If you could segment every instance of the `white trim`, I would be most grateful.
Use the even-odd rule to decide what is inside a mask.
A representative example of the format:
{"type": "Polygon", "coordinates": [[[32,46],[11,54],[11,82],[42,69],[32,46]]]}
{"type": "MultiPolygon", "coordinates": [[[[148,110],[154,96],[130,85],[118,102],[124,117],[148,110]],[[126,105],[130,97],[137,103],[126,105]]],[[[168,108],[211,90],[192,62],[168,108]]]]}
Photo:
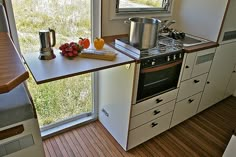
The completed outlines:
{"type": "Polygon", "coordinates": [[[101,0],[91,0],[91,5],[92,5],[91,10],[92,12],[91,14],[92,18],[91,16],[92,22],[92,41],[97,37],[101,37],[101,0]]]}
{"type": "Polygon", "coordinates": [[[19,53],[21,54],[21,52],[19,42],[17,31],[15,21],[13,10],[12,5],[12,1],[10,0],[5,0],[6,7],[5,9],[7,10],[7,14],[9,21],[9,25],[11,33],[13,39],[12,39],[19,53]]]}
{"type": "Polygon", "coordinates": [[[153,12],[149,13],[127,13],[126,15],[122,14],[117,14],[116,11],[116,1],[110,0],[109,2],[110,14],[109,19],[112,20],[117,20],[131,18],[129,17],[134,16],[151,17],[159,18],[162,17],[171,17],[172,15],[173,10],[174,0],[170,0],[171,5],[170,7],[170,11],[167,13],[151,13],[153,12]]]}

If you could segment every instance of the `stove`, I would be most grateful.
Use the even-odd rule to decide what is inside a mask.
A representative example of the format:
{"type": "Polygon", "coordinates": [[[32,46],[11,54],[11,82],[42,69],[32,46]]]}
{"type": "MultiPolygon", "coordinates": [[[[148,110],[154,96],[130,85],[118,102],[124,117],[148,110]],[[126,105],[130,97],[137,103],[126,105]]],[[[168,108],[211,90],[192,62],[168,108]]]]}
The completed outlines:
{"type": "Polygon", "coordinates": [[[155,96],[163,93],[177,88],[181,68],[184,55],[183,52],[183,44],[179,41],[168,37],[160,36],[157,43],[158,43],[156,47],[149,49],[141,50],[129,44],[128,38],[124,38],[116,39],[113,45],[115,48],[130,56],[131,56],[137,60],[137,64],[136,68],[137,68],[135,76],[135,85],[134,89],[135,89],[133,98],[132,103],[135,104],[142,101],[146,100],[155,96]]]}
{"type": "Polygon", "coordinates": [[[159,57],[163,56],[165,58],[171,58],[169,59],[166,60],[170,60],[172,58],[166,56],[171,56],[169,55],[175,54],[175,57],[172,59],[174,60],[180,55],[181,58],[182,56],[183,44],[179,41],[168,37],[160,36],[157,43],[158,43],[156,47],[148,49],[138,49],[138,48],[133,46],[129,43],[128,38],[120,38],[115,40],[114,44],[115,48],[116,48],[139,60],[141,60],[154,57],[159,57]]]}

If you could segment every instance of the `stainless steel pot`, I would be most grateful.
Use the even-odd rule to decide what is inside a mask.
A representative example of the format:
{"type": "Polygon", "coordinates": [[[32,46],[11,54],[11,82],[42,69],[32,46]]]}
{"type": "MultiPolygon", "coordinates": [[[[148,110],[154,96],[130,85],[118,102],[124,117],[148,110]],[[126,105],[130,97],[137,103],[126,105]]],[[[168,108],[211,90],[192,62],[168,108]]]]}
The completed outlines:
{"type": "Polygon", "coordinates": [[[153,18],[134,17],[130,18],[129,17],[129,21],[125,21],[125,23],[130,23],[129,41],[131,45],[140,49],[147,49],[155,47],[158,35],[158,30],[160,26],[161,22],[160,20],[153,18]]]}

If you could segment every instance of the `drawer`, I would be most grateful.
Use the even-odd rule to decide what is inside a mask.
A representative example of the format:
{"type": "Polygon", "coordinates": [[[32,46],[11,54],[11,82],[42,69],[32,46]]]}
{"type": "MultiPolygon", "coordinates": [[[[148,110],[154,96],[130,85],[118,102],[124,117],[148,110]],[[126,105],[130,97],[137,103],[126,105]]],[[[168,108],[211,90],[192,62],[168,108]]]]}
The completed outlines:
{"type": "Polygon", "coordinates": [[[178,124],[191,117],[197,113],[198,106],[200,102],[200,97],[201,99],[202,92],[201,92],[197,94],[181,101],[177,103],[176,102],[175,108],[172,119],[171,126],[172,127],[178,124]]]}
{"type": "Polygon", "coordinates": [[[143,113],[138,115],[131,118],[130,125],[130,130],[131,130],[141,125],[146,123],[163,115],[174,110],[175,100],[172,101],[167,103],[150,110],[147,111],[143,113]]]}
{"type": "Polygon", "coordinates": [[[214,58],[215,50],[215,48],[211,49],[209,49],[201,51],[198,52],[196,58],[192,73],[192,77],[193,77],[209,72],[213,58],[214,58]]]}
{"type": "Polygon", "coordinates": [[[137,128],[132,130],[129,132],[128,149],[130,149],[144,142],[161,133],[168,129],[169,129],[170,122],[172,114],[172,112],[171,112],[167,114],[158,118],[143,125],[137,128]]]}
{"type": "Polygon", "coordinates": [[[157,96],[149,99],[145,101],[143,101],[134,105],[132,105],[132,109],[131,116],[132,117],[139,114],[151,109],[155,108],[156,107],[166,103],[172,100],[176,99],[177,95],[178,89],[174,89],[176,90],[173,90],[163,94],[157,96]]]}
{"type": "Polygon", "coordinates": [[[195,77],[189,80],[181,82],[179,91],[177,99],[177,102],[191,96],[200,92],[203,91],[206,81],[208,74],[208,73],[201,75],[197,77],[195,77]]]}

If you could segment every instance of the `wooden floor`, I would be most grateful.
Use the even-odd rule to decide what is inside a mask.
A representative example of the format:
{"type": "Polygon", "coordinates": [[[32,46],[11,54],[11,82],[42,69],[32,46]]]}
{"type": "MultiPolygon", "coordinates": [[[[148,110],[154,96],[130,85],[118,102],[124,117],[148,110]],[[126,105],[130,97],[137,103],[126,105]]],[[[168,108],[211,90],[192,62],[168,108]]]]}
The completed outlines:
{"type": "Polygon", "coordinates": [[[167,157],[171,156],[188,157],[195,157],[193,156],[205,157],[209,156],[216,157],[221,157],[230,139],[233,130],[236,126],[236,97],[230,97],[207,110],[178,125],[171,129],[140,145],[127,152],[125,152],[106,130],[98,120],[89,124],[51,138],[44,141],[44,148],[47,157],[60,157],[91,156],[99,157],[97,156],[116,157],[124,156],[130,157],[134,156],[141,157],[156,157],[163,156],[167,157]]]}

